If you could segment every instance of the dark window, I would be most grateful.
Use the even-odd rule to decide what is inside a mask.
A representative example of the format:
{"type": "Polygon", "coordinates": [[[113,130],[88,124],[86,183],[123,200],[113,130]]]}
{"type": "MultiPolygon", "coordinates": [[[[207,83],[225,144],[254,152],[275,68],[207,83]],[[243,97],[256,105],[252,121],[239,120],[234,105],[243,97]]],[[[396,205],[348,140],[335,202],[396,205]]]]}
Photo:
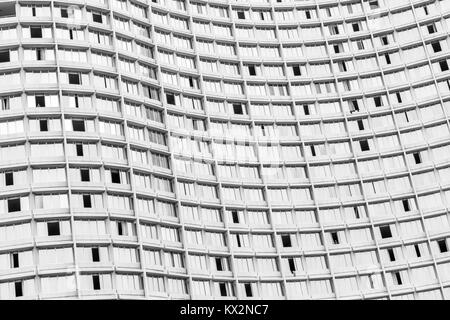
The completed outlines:
{"type": "Polygon", "coordinates": [[[361,151],[369,151],[370,149],[369,144],[367,140],[361,140],[360,142],[359,140],[361,151]]]}
{"type": "Polygon", "coordinates": [[[374,102],[376,107],[378,107],[382,106],[382,101],[381,97],[374,97],[374,102]]]}
{"type": "Polygon", "coordinates": [[[42,31],[41,27],[30,27],[30,30],[31,38],[42,38],[42,31]]]}
{"type": "Polygon", "coordinates": [[[9,50],[4,50],[6,51],[0,51],[0,63],[3,62],[9,62],[10,60],[10,54],[9,50]]]}
{"type": "Polygon", "coordinates": [[[93,284],[93,289],[96,290],[100,290],[100,280],[99,275],[94,275],[92,276],[93,284]]]}
{"type": "Polygon", "coordinates": [[[356,32],[360,31],[360,27],[358,23],[353,23],[355,24],[352,24],[353,31],[356,32]]]}
{"type": "Polygon", "coordinates": [[[389,258],[391,262],[395,261],[395,256],[394,252],[392,248],[390,248],[386,251],[388,251],[389,258]]]}
{"type": "Polygon", "coordinates": [[[439,62],[441,70],[441,71],[445,72],[443,71],[448,71],[449,69],[449,68],[448,64],[446,60],[442,61],[439,62]]]}
{"type": "Polygon", "coordinates": [[[79,156],[83,156],[83,145],[81,144],[76,144],[76,155],[79,156]]]}
{"type": "Polygon", "coordinates": [[[194,88],[194,81],[192,77],[187,78],[189,79],[189,86],[192,88],[194,88]]]}
{"type": "Polygon", "coordinates": [[[238,234],[236,234],[236,237],[237,247],[242,247],[241,240],[240,239],[240,235],[238,234]]]}
{"type": "Polygon", "coordinates": [[[402,103],[402,98],[400,92],[397,92],[396,95],[398,103],[402,103]]]}
{"type": "Polygon", "coordinates": [[[19,266],[19,255],[17,252],[12,254],[12,267],[14,268],[18,268],[19,266]]]}
{"type": "Polygon", "coordinates": [[[256,71],[255,66],[251,65],[248,65],[248,67],[249,75],[254,76],[256,76],[256,71]]]}
{"type": "Polygon", "coordinates": [[[20,198],[17,198],[13,199],[8,199],[8,211],[9,213],[14,212],[20,211],[21,209],[20,198]]]}
{"type": "Polygon", "coordinates": [[[48,236],[56,236],[60,235],[60,226],[59,222],[48,222],[47,224],[48,236]]]}
{"type": "Polygon", "coordinates": [[[421,254],[419,246],[416,244],[414,246],[417,257],[421,257],[421,254]]]}
{"type": "Polygon", "coordinates": [[[72,120],[72,123],[73,131],[82,132],[86,131],[85,130],[85,125],[84,120],[72,120]]]}
{"type": "Polygon", "coordinates": [[[387,64],[391,64],[391,60],[389,54],[385,54],[385,59],[387,64]]]}
{"type": "Polygon", "coordinates": [[[23,289],[22,282],[20,281],[14,283],[15,287],[15,295],[16,297],[20,297],[23,296],[23,289]]]}
{"type": "Polygon", "coordinates": [[[233,113],[235,114],[242,115],[243,113],[243,108],[241,104],[234,103],[233,106],[233,113]]]}
{"type": "Polygon", "coordinates": [[[97,13],[94,13],[92,14],[93,22],[102,23],[102,15],[97,13]]]}
{"type": "Polygon", "coordinates": [[[220,258],[215,258],[216,266],[217,271],[223,271],[222,259],[220,258]]]}
{"type": "Polygon", "coordinates": [[[355,215],[355,216],[356,219],[360,219],[360,215],[359,212],[358,207],[353,207],[355,215]]]}
{"type": "Polygon", "coordinates": [[[340,49],[339,45],[334,45],[333,48],[334,48],[334,52],[337,54],[338,53],[340,53],[340,49]]]}
{"type": "Polygon", "coordinates": [[[351,113],[356,112],[360,111],[359,110],[359,108],[358,101],[356,100],[352,100],[351,102],[350,100],[351,112],[351,113]]]}
{"type": "Polygon", "coordinates": [[[244,284],[246,296],[248,297],[252,297],[253,295],[252,296],[252,291],[251,284],[249,283],[245,283],[247,284],[244,284]]]}
{"type": "Polygon", "coordinates": [[[242,11],[238,11],[237,13],[238,19],[245,19],[245,13],[242,11]]]}
{"type": "Polygon", "coordinates": [[[388,45],[388,37],[387,36],[383,36],[382,38],[381,36],[381,41],[383,45],[388,45]]]}
{"type": "Polygon", "coordinates": [[[79,108],[79,100],[77,95],[74,96],[75,107],[78,108],[79,108]]]}
{"type": "Polygon", "coordinates": [[[307,105],[303,105],[303,108],[305,115],[310,115],[309,106],[307,105]]]}
{"type": "Polygon", "coordinates": [[[339,61],[339,67],[341,72],[346,72],[347,70],[346,63],[345,61],[341,61],[340,63],[339,61]]]}
{"type": "Polygon", "coordinates": [[[41,95],[39,96],[35,96],[35,101],[36,107],[45,107],[45,96],[41,95]]]}
{"type": "Polygon", "coordinates": [[[358,120],[357,122],[359,130],[364,130],[364,125],[362,120],[358,120]]]}
{"type": "Polygon", "coordinates": [[[410,207],[409,202],[406,198],[405,200],[402,200],[403,207],[405,212],[409,212],[411,210],[410,207]]]}
{"type": "Polygon", "coordinates": [[[114,183],[121,183],[120,180],[120,171],[118,170],[110,170],[111,174],[111,182],[114,183]]]}
{"type": "Polygon", "coordinates": [[[421,157],[419,152],[417,152],[413,154],[414,160],[415,160],[415,164],[420,164],[422,162],[421,157]]]}
{"type": "Polygon", "coordinates": [[[40,61],[45,59],[43,57],[43,56],[42,52],[43,53],[41,49],[36,49],[36,60],[40,61]]]}
{"type": "Polygon", "coordinates": [[[333,243],[334,244],[339,244],[339,241],[337,232],[332,232],[331,235],[333,243]]]}
{"type": "Polygon", "coordinates": [[[81,83],[80,80],[80,75],[76,73],[70,73],[68,74],[69,80],[69,84],[74,84],[79,85],[81,83]]]}
{"type": "Polygon", "coordinates": [[[293,73],[295,76],[299,76],[301,75],[300,66],[298,65],[293,65],[292,67],[293,73]]]}
{"type": "Polygon", "coordinates": [[[305,10],[305,15],[307,19],[311,19],[311,14],[309,10],[307,10],[306,12],[305,10]]]}
{"type": "Polygon", "coordinates": [[[69,39],[73,40],[73,31],[71,28],[69,31],[69,39]]]}
{"type": "Polygon", "coordinates": [[[290,271],[293,273],[297,270],[296,269],[295,263],[293,258],[288,258],[288,263],[290,271]]]}
{"type": "Polygon", "coordinates": [[[381,236],[383,239],[387,238],[391,238],[392,236],[391,229],[390,231],[390,226],[381,226],[380,229],[381,236]]]}
{"type": "Polygon", "coordinates": [[[432,44],[432,46],[434,53],[441,52],[442,50],[442,46],[441,48],[440,42],[436,42],[432,44]]]}
{"type": "Polygon", "coordinates": [[[431,34],[432,34],[436,32],[436,29],[433,23],[432,25],[429,25],[428,24],[427,29],[430,35],[431,34]]]}
{"type": "Polygon", "coordinates": [[[232,211],[232,219],[233,223],[239,223],[239,219],[238,212],[236,211],[232,211]]]}
{"type": "Polygon", "coordinates": [[[61,17],[64,18],[68,18],[68,10],[65,8],[61,8],[61,17]]]}
{"type": "Polygon", "coordinates": [[[32,7],[32,16],[36,16],[36,7],[32,7]]]}
{"type": "Polygon", "coordinates": [[[92,208],[91,197],[90,195],[83,195],[83,207],[86,208],[92,208]]]}
{"type": "Polygon", "coordinates": [[[316,156],[315,148],[314,145],[310,145],[311,154],[312,156],[316,156]]]}
{"type": "Polygon", "coordinates": [[[173,105],[175,105],[175,98],[174,94],[166,94],[166,99],[168,104],[173,105]]]}
{"type": "Polygon", "coordinates": [[[122,222],[117,222],[118,231],[118,235],[123,235],[123,227],[122,222]]]}
{"type": "Polygon", "coordinates": [[[445,240],[440,240],[437,242],[439,247],[440,252],[443,253],[447,252],[448,250],[447,243],[446,245],[446,240],[444,239],[445,240]]]}
{"type": "Polygon", "coordinates": [[[45,132],[43,131],[48,131],[48,124],[47,120],[39,120],[40,130],[40,131],[45,132]]]}
{"type": "Polygon", "coordinates": [[[82,182],[86,182],[90,181],[90,174],[89,169],[80,169],[81,180],[82,182]]]}
{"type": "Polygon", "coordinates": [[[95,262],[99,262],[100,260],[99,252],[99,248],[93,248],[91,249],[92,253],[92,261],[95,262]]]}
{"type": "Polygon", "coordinates": [[[5,185],[8,186],[12,185],[14,184],[13,173],[14,172],[6,172],[5,175],[5,185]]]}
{"type": "Polygon", "coordinates": [[[219,283],[220,295],[223,296],[227,296],[227,292],[225,283],[219,283]]]}
{"type": "Polygon", "coordinates": [[[395,272],[394,274],[398,285],[401,285],[402,284],[402,280],[399,272],[395,272]]]}
{"type": "Polygon", "coordinates": [[[283,247],[290,247],[292,246],[291,241],[290,235],[282,235],[281,238],[283,247]]]}

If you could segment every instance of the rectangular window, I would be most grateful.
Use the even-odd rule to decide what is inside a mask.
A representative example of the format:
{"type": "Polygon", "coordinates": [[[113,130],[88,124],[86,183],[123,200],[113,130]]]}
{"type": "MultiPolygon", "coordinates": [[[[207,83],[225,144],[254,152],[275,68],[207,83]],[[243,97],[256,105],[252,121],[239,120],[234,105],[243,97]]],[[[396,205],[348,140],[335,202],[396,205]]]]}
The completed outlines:
{"type": "Polygon", "coordinates": [[[10,62],[10,51],[8,50],[3,50],[5,51],[0,51],[0,63],[5,62],[10,62]]]}
{"type": "Polygon", "coordinates": [[[31,38],[42,38],[42,28],[40,27],[30,27],[30,32],[31,38]]]}
{"type": "Polygon", "coordinates": [[[93,248],[91,249],[92,253],[92,261],[95,262],[99,262],[100,260],[99,252],[99,248],[93,248]]]}
{"type": "Polygon", "coordinates": [[[20,211],[21,210],[20,199],[21,198],[16,198],[14,199],[8,199],[8,211],[9,213],[14,212],[20,211]]]}
{"type": "Polygon", "coordinates": [[[381,226],[380,229],[381,236],[383,239],[387,238],[391,238],[392,236],[391,230],[389,226],[381,226]]]}
{"type": "Polygon", "coordinates": [[[12,185],[14,184],[13,173],[11,172],[6,172],[5,175],[5,185],[8,186],[12,185]]]}
{"type": "Polygon", "coordinates": [[[20,297],[23,296],[23,289],[22,282],[20,281],[14,283],[15,287],[15,295],[16,297],[20,297]]]}
{"type": "Polygon", "coordinates": [[[86,208],[92,208],[91,197],[90,195],[83,195],[83,207],[86,208]]]}
{"type": "Polygon", "coordinates": [[[60,226],[59,222],[48,222],[47,225],[48,236],[56,236],[60,235],[60,226]]]}

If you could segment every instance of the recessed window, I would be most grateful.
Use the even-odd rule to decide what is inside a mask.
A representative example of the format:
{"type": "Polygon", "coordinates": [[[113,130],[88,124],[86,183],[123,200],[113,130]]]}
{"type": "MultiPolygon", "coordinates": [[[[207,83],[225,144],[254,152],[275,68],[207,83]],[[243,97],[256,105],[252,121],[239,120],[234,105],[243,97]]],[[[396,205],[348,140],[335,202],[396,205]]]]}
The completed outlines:
{"type": "Polygon", "coordinates": [[[245,285],[244,283],[245,292],[247,297],[251,297],[253,296],[252,291],[251,285],[250,283],[246,283],[245,285]]]}
{"type": "Polygon", "coordinates": [[[56,236],[60,235],[60,226],[59,222],[48,222],[47,225],[48,236],[56,236]]]}
{"type": "Polygon", "coordinates": [[[237,224],[239,223],[239,219],[238,212],[234,210],[232,212],[232,219],[233,223],[237,223],[237,224]]]}
{"type": "Polygon", "coordinates": [[[99,290],[101,289],[100,284],[100,279],[99,275],[93,275],[92,277],[93,285],[93,289],[95,290],[99,290]]]}
{"type": "Polygon", "coordinates": [[[238,19],[245,19],[245,13],[242,11],[238,11],[237,14],[238,19]]]}
{"type": "Polygon", "coordinates": [[[359,140],[361,151],[369,151],[370,149],[369,144],[367,140],[361,140],[360,142],[359,140]]]}
{"type": "Polygon", "coordinates": [[[420,258],[421,256],[421,254],[419,246],[416,244],[414,246],[415,252],[417,257],[420,258]]]}
{"type": "Polygon", "coordinates": [[[290,235],[282,235],[281,238],[282,242],[282,246],[285,247],[292,247],[292,245],[290,235]]]}
{"type": "Polygon", "coordinates": [[[99,248],[93,248],[91,249],[92,255],[92,261],[94,262],[98,262],[100,261],[99,248]]]}
{"type": "Polygon", "coordinates": [[[354,32],[358,32],[360,31],[360,27],[358,23],[354,23],[353,25],[352,23],[352,28],[354,32]]]}
{"type": "Polygon", "coordinates": [[[83,207],[86,208],[92,208],[91,197],[90,195],[83,195],[83,207]]]}
{"type": "Polygon", "coordinates": [[[72,123],[73,131],[82,132],[86,131],[85,130],[85,124],[84,120],[72,120],[72,123]]]}
{"type": "Polygon", "coordinates": [[[35,104],[37,108],[44,107],[45,107],[45,96],[41,95],[37,96],[35,96],[35,104]]]}
{"type": "Polygon", "coordinates": [[[48,131],[48,121],[46,120],[39,120],[39,124],[40,130],[41,132],[45,132],[48,131]]]}
{"type": "Polygon", "coordinates": [[[6,172],[5,175],[5,185],[8,186],[14,185],[14,177],[13,179],[14,175],[13,172],[6,172]]]}
{"type": "Polygon", "coordinates": [[[11,254],[11,262],[12,268],[19,268],[19,253],[16,252],[11,254]]]}
{"type": "Polygon", "coordinates": [[[306,115],[310,115],[309,106],[307,105],[303,105],[304,114],[306,115]]]}
{"type": "Polygon", "coordinates": [[[42,28],[40,27],[30,27],[30,32],[31,38],[42,38],[42,28]]]}
{"type": "Polygon", "coordinates": [[[8,199],[8,211],[9,213],[13,212],[17,212],[21,210],[21,207],[20,198],[15,198],[13,199],[8,199]]]}
{"type": "Polygon", "coordinates": [[[68,18],[68,12],[67,8],[61,8],[61,17],[64,18],[68,18]]]}
{"type": "Polygon", "coordinates": [[[381,41],[383,45],[388,45],[389,44],[388,39],[388,37],[387,36],[383,36],[382,38],[381,36],[381,41]]]}
{"type": "Polygon", "coordinates": [[[402,199],[402,204],[405,212],[407,212],[411,211],[410,205],[408,199],[404,199],[403,201],[402,199]]]}
{"type": "Polygon", "coordinates": [[[447,244],[445,239],[437,241],[440,252],[441,253],[449,252],[448,251],[448,249],[447,244]]]}
{"type": "Polygon", "coordinates": [[[358,128],[358,129],[362,131],[363,129],[364,131],[364,125],[362,120],[357,120],[358,128]]]}
{"type": "Polygon", "coordinates": [[[377,9],[379,8],[379,4],[378,1],[370,1],[369,3],[370,9],[375,10],[373,9],[377,9]]]}
{"type": "Polygon", "coordinates": [[[332,237],[333,244],[339,244],[339,240],[337,232],[332,232],[331,235],[331,239],[332,237]]]}
{"type": "Polygon", "coordinates": [[[221,297],[222,296],[227,296],[226,284],[224,283],[219,283],[219,288],[221,297]]]}
{"type": "Polygon", "coordinates": [[[73,84],[77,85],[81,84],[80,77],[81,76],[77,73],[70,73],[68,74],[69,84],[73,84]]]}
{"type": "Polygon", "coordinates": [[[215,258],[216,266],[216,270],[219,271],[223,271],[223,267],[222,260],[221,258],[215,258]]]}
{"type": "Polygon", "coordinates": [[[76,144],[76,155],[79,156],[83,156],[83,145],[81,144],[76,144]]]}
{"type": "Polygon", "coordinates": [[[402,281],[401,276],[399,272],[395,272],[394,274],[395,280],[397,285],[402,285],[403,282],[402,281]]]}
{"type": "Polygon", "coordinates": [[[293,258],[288,258],[288,263],[290,271],[293,273],[297,270],[296,269],[295,263],[293,258]]]}
{"type": "Polygon", "coordinates": [[[384,56],[386,61],[386,64],[391,64],[391,62],[390,55],[386,53],[384,56]]]}
{"type": "Polygon", "coordinates": [[[402,98],[400,92],[397,92],[396,95],[397,101],[398,103],[402,103],[402,98]]]}
{"type": "Polygon", "coordinates": [[[243,109],[242,104],[235,104],[237,103],[233,104],[233,113],[235,114],[242,115],[243,113],[243,109]]]}
{"type": "Polygon", "coordinates": [[[429,25],[427,27],[427,31],[428,29],[429,34],[432,34],[436,32],[437,30],[434,24],[429,25]]]}
{"type": "Polygon", "coordinates": [[[103,19],[102,21],[102,15],[97,13],[92,13],[92,16],[93,22],[100,23],[102,23],[103,19]]]}
{"type": "Polygon", "coordinates": [[[394,249],[391,248],[387,249],[388,255],[391,262],[393,262],[397,259],[395,259],[395,255],[393,250],[394,249]]]}
{"type": "Polygon", "coordinates": [[[350,101],[350,109],[351,113],[356,112],[357,112],[361,109],[359,109],[359,105],[357,100],[354,100],[350,101]]]}
{"type": "Polygon", "coordinates": [[[23,286],[21,281],[18,281],[14,283],[15,291],[15,295],[16,297],[20,297],[23,296],[23,286]]]}
{"type": "Polygon", "coordinates": [[[311,19],[311,14],[309,10],[306,10],[305,13],[305,15],[307,19],[311,19]]]}
{"type": "Polygon", "coordinates": [[[422,163],[422,160],[419,152],[415,152],[417,153],[413,153],[413,157],[414,157],[415,164],[419,164],[422,163]]]}
{"type": "Polygon", "coordinates": [[[359,212],[358,207],[353,207],[354,212],[355,216],[356,219],[360,219],[360,215],[359,212]]]}
{"type": "Polygon", "coordinates": [[[5,62],[10,62],[10,51],[8,50],[3,50],[1,51],[0,52],[0,63],[5,62]]]}
{"type": "Polygon", "coordinates": [[[254,65],[248,65],[248,71],[250,76],[256,76],[256,70],[254,65]]]}
{"type": "Polygon", "coordinates": [[[174,94],[166,94],[166,96],[167,104],[174,105],[175,105],[175,98],[174,94]]]}
{"type": "Polygon", "coordinates": [[[122,222],[117,222],[118,235],[124,235],[124,223],[122,222]]]}
{"type": "Polygon", "coordinates": [[[442,50],[442,48],[440,42],[434,42],[436,43],[432,43],[433,52],[436,53],[441,52],[442,50]]]}
{"type": "Polygon", "coordinates": [[[80,169],[80,174],[82,183],[83,182],[89,182],[90,180],[90,174],[89,169],[80,169]]]}
{"type": "Polygon", "coordinates": [[[315,146],[314,145],[310,145],[310,149],[311,153],[312,156],[316,156],[315,146]]]}
{"type": "Polygon", "coordinates": [[[111,182],[114,183],[120,184],[121,183],[120,178],[120,171],[118,170],[110,170],[111,176],[111,182]]]}
{"type": "Polygon", "coordinates": [[[390,226],[381,226],[380,229],[380,231],[382,239],[389,238],[393,237],[392,236],[392,235],[391,231],[390,226]]]}
{"type": "Polygon", "coordinates": [[[440,61],[439,64],[442,72],[448,71],[449,69],[449,68],[448,64],[446,60],[442,61],[440,61]]]}
{"type": "Polygon", "coordinates": [[[300,66],[298,65],[294,65],[293,64],[292,69],[294,76],[300,76],[301,74],[300,66]]]}

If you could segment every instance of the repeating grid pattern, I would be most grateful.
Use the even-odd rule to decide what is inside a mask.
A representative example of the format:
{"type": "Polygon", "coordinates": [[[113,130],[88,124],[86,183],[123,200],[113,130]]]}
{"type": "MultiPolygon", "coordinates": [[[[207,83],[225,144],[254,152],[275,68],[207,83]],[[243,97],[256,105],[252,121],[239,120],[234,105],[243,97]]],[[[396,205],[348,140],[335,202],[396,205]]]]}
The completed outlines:
{"type": "Polygon", "coordinates": [[[160,299],[450,299],[449,213],[450,203],[450,86],[449,59],[450,1],[375,0],[365,1],[285,1],[121,0],[85,1],[0,1],[0,298],[133,298],[160,299]]]}

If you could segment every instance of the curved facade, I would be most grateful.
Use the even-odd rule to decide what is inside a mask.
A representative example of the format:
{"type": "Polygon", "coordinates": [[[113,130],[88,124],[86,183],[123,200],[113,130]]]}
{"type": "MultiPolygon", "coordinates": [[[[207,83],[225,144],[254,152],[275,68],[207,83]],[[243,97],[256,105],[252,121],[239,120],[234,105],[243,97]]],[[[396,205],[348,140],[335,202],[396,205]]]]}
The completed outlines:
{"type": "Polygon", "coordinates": [[[449,0],[292,1],[142,0],[0,1],[0,299],[29,298],[266,299],[450,299],[450,143],[449,0]]]}

